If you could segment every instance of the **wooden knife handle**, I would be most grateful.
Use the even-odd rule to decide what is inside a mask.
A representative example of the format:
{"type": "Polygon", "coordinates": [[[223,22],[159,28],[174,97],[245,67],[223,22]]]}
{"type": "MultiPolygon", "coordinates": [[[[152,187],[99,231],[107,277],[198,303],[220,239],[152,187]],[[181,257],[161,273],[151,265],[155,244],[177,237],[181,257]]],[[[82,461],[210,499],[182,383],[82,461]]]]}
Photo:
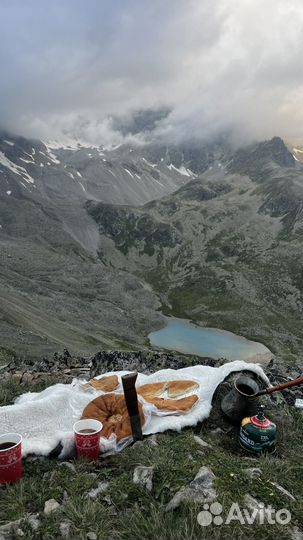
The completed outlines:
{"type": "Polygon", "coordinates": [[[133,434],[134,440],[139,440],[143,438],[138,405],[138,401],[136,389],[135,385],[138,374],[136,373],[132,373],[122,376],[122,382],[124,393],[126,403],[131,423],[133,434]]]}

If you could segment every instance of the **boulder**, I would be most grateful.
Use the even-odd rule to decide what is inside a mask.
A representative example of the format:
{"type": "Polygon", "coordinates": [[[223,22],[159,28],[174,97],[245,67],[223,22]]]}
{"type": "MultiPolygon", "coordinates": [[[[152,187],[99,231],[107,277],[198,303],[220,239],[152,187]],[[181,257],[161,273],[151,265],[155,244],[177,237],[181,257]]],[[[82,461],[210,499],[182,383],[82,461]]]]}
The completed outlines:
{"type": "Polygon", "coordinates": [[[44,510],[44,514],[48,515],[57,510],[60,506],[60,504],[54,499],[50,499],[45,502],[44,510]]]}
{"type": "Polygon", "coordinates": [[[199,470],[194,479],[189,485],[182,488],[175,494],[173,498],[166,507],[166,511],[176,510],[183,502],[191,502],[200,504],[213,502],[218,497],[214,486],[214,482],[216,478],[213,472],[208,467],[204,466],[199,470]]]}
{"type": "Polygon", "coordinates": [[[133,478],[133,480],[134,484],[138,485],[147,491],[150,492],[152,491],[152,484],[154,469],[153,467],[137,466],[134,471],[133,478]]]}

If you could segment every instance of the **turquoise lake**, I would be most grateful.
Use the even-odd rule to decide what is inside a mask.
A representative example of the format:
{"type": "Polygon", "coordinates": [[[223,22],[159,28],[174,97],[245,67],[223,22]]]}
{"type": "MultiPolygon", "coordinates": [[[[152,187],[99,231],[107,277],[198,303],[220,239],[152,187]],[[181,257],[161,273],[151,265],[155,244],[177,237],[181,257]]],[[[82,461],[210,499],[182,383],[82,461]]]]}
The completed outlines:
{"type": "Polygon", "coordinates": [[[227,331],[214,328],[199,327],[185,320],[172,318],[166,318],[167,324],[163,329],[153,332],[148,335],[151,345],[161,348],[178,351],[184,353],[210,357],[216,359],[221,358],[225,358],[229,360],[249,360],[253,362],[260,362],[271,359],[271,352],[267,347],[260,343],[252,341],[227,331]]]}

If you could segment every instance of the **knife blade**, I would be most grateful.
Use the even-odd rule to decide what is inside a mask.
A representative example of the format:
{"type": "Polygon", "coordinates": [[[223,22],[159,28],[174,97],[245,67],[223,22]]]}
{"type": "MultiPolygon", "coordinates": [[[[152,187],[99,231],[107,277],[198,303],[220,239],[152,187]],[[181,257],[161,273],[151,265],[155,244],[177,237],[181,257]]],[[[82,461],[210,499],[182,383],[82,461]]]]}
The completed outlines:
{"type": "Polygon", "coordinates": [[[135,385],[138,374],[136,373],[130,373],[122,376],[122,382],[124,393],[126,403],[130,419],[134,441],[140,440],[144,439],[143,438],[140,415],[139,416],[138,400],[135,385]]]}

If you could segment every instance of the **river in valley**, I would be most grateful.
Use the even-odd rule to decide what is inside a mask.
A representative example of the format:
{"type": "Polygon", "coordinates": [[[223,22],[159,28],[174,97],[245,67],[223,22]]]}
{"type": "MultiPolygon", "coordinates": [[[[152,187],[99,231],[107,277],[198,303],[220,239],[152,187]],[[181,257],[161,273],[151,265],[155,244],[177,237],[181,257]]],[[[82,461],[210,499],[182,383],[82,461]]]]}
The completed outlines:
{"type": "Polygon", "coordinates": [[[172,350],[178,351],[182,353],[214,358],[225,358],[228,360],[247,360],[253,362],[268,363],[272,356],[271,351],[264,345],[260,343],[246,339],[231,332],[214,328],[201,327],[193,324],[186,320],[167,317],[167,324],[163,329],[150,333],[148,337],[152,346],[172,350]]]}

